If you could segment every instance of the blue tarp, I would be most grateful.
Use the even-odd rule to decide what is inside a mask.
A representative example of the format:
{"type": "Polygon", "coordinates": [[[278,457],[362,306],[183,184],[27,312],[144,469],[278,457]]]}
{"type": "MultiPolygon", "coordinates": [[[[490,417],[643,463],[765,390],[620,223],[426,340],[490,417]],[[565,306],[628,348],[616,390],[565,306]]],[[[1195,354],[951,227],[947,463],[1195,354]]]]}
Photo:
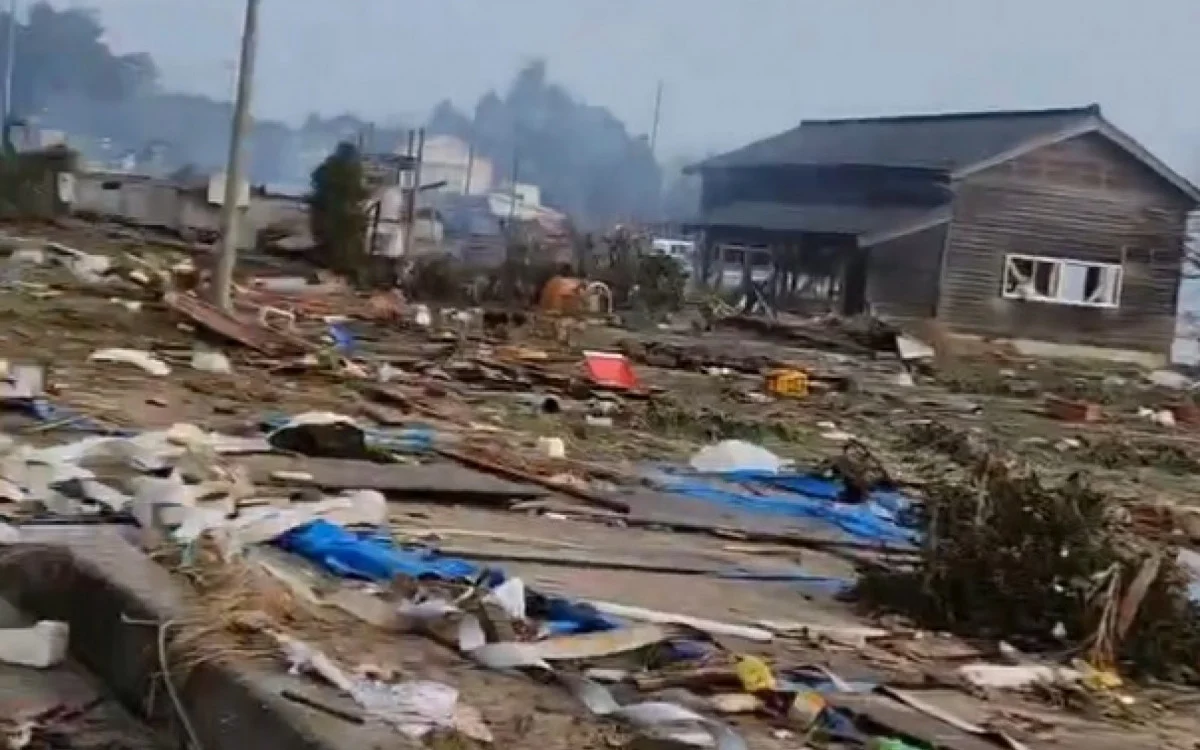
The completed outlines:
{"type": "Polygon", "coordinates": [[[913,546],[920,537],[916,530],[902,524],[899,517],[912,504],[903,494],[889,491],[872,492],[866,502],[853,504],[836,502],[845,488],[841,482],[805,474],[775,474],[753,471],[737,471],[711,475],[669,474],[659,480],[665,490],[691,498],[722,505],[749,513],[787,517],[815,521],[833,526],[858,540],[892,546],[913,546]],[[735,485],[756,485],[764,491],[754,492],[741,490],[735,485]]]}
{"type": "MultiPolygon", "coordinates": [[[[335,524],[322,520],[317,520],[287,532],[276,543],[284,549],[320,565],[338,576],[380,582],[389,581],[401,575],[414,579],[431,578],[446,580],[475,581],[483,574],[485,570],[468,561],[442,556],[435,552],[423,549],[406,550],[399,547],[389,538],[375,532],[355,533],[335,524]]],[[[496,580],[488,582],[495,585],[503,581],[503,575],[495,572],[496,580]]]]}
{"type": "MultiPolygon", "coordinates": [[[[386,582],[401,576],[417,579],[430,579],[467,582],[481,581],[489,587],[494,587],[505,581],[505,574],[499,569],[482,567],[462,559],[444,556],[433,550],[420,548],[408,549],[399,547],[390,536],[374,531],[356,533],[324,520],[316,520],[286,533],[275,541],[279,547],[318,565],[338,576],[376,582],[386,582]]],[[[561,597],[535,595],[537,606],[550,632],[562,634],[612,629],[618,625],[618,621],[600,614],[589,606],[576,603],[561,597]]]]}

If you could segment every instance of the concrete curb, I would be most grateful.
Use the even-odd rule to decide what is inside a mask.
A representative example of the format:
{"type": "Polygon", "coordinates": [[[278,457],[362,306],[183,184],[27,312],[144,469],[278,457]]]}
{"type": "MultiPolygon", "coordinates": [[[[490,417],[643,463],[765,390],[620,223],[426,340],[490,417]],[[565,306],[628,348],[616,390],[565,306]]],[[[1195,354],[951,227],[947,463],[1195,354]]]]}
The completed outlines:
{"type": "MultiPolygon", "coordinates": [[[[160,623],[186,613],[186,593],[167,572],[126,541],[117,527],[22,527],[22,544],[0,551],[0,594],[37,618],[64,620],[71,627],[70,646],[72,655],[105,684],[127,709],[151,725],[182,739],[184,733],[156,676],[161,672],[156,644],[157,627],[127,623],[124,617],[160,623]]],[[[205,750],[245,750],[256,747],[277,750],[335,750],[339,748],[408,747],[406,738],[380,725],[352,725],[322,713],[294,705],[279,696],[284,688],[312,691],[310,682],[251,664],[223,665],[207,664],[175,677],[176,687],[205,750]]]]}

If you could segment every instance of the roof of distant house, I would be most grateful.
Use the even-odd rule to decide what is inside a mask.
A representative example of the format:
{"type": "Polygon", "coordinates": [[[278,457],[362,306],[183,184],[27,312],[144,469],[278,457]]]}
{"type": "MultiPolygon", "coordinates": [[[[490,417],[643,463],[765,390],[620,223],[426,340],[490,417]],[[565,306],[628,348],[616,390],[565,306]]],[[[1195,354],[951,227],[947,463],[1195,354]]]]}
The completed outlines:
{"type": "Polygon", "coordinates": [[[1099,104],[1072,108],[1014,111],[994,111],[803,121],[798,127],[693,165],[689,170],[768,166],[866,165],[935,169],[954,174],[974,171],[1017,156],[1035,148],[1094,131],[1124,149],[1193,201],[1200,202],[1200,190],[1103,117],[1099,104]]]}

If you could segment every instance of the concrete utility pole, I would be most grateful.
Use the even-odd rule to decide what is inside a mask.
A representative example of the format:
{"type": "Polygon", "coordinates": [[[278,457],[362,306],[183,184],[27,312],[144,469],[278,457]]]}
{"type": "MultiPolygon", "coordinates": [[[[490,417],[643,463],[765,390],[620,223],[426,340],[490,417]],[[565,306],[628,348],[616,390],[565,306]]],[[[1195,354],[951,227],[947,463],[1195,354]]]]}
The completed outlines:
{"type": "Polygon", "coordinates": [[[247,0],[246,8],[228,158],[226,170],[222,211],[222,229],[220,255],[213,284],[214,303],[224,310],[232,310],[231,286],[233,273],[236,263],[238,245],[237,228],[239,213],[240,188],[244,171],[244,141],[249,125],[253,74],[257,49],[259,0],[247,0]]]}
{"type": "Polygon", "coordinates": [[[656,155],[656,150],[660,120],[664,86],[662,81],[659,81],[657,85],[656,90],[653,118],[649,144],[652,157],[656,155]]]}
{"type": "Polygon", "coordinates": [[[4,76],[3,120],[0,124],[3,128],[4,145],[8,146],[12,118],[12,92],[14,79],[17,19],[18,0],[10,0],[7,34],[7,43],[4,76]]]}

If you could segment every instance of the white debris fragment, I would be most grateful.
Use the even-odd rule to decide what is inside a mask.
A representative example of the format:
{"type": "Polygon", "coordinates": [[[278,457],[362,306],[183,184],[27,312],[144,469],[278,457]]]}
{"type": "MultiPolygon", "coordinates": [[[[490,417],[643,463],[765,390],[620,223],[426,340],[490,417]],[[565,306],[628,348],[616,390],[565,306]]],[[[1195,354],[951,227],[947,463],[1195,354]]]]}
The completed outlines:
{"type": "Polygon", "coordinates": [[[932,360],[936,355],[934,348],[925,343],[911,336],[901,334],[896,336],[895,345],[899,358],[906,363],[932,360]]]}
{"type": "Polygon", "coordinates": [[[47,255],[44,250],[36,248],[23,248],[15,251],[9,257],[10,263],[15,265],[42,266],[47,262],[47,255]]]}
{"type": "Polygon", "coordinates": [[[1171,370],[1157,370],[1148,374],[1146,378],[1150,383],[1156,386],[1179,390],[1190,389],[1193,385],[1193,381],[1185,375],[1171,370]]]}
{"type": "Polygon", "coordinates": [[[1153,421],[1157,424],[1164,427],[1176,427],[1176,420],[1174,412],[1168,409],[1158,411],[1154,414],[1153,421]]]}
{"type": "Polygon", "coordinates": [[[15,527],[7,523],[0,522],[0,545],[7,545],[16,544],[21,541],[21,536],[19,530],[15,527]]]}
{"type": "Polygon", "coordinates": [[[758,471],[772,473],[777,473],[785,468],[790,463],[763,447],[742,440],[728,440],[702,448],[689,461],[690,466],[696,471],[704,473],[723,473],[735,471],[758,471]]]}
{"type": "Polygon", "coordinates": [[[458,700],[458,690],[444,684],[430,681],[414,681],[395,684],[368,680],[358,680],[350,692],[354,700],[368,713],[390,724],[407,736],[418,739],[439,727],[452,728],[455,723],[455,710],[458,700]]]}
{"type": "Polygon", "coordinates": [[[834,429],[821,434],[822,438],[833,442],[842,443],[846,443],[855,440],[856,438],[853,434],[840,430],[834,429]]]}
{"type": "Polygon", "coordinates": [[[970,683],[978,687],[1004,689],[1018,689],[1037,683],[1071,683],[1080,681],[1084,675],[1077,670],[1049,665],[1006,665],[981,663],[965,665],[959,668],[959,674],[970,683]]]}
{"type": "Polygon", "coordinates": [[[69,627],[67,623],[56,621],[41,621],[30,627],[0,629],[0,662],[40,669],[45,669],[61,663],[65,658],[69,641],[69,627]]]}
{"type": "Polygon", "coordinates": [[[159,377],[163,377],[170,374],[171,370],[167,364],[147,351],[121,348],[101,349],[91,354],[88,360],[99,362],[112,362],[136,365],[149,374],[159,377]]]}
{"type": "Polygon", "coordinates": [[[565,442],[562,438],[556,437],[539,437],[537,441],[537,451],[549,459],[564,459],[566,456],[566,447],[565,442]]]}
{"type": "Polygon", "coordinates": [[[198,371],[216,374],[230,374],[232,370],[231,362],[225,354],[217,350],[197,347],[193,352],[190,364],[192,368],[198,371]]]}

